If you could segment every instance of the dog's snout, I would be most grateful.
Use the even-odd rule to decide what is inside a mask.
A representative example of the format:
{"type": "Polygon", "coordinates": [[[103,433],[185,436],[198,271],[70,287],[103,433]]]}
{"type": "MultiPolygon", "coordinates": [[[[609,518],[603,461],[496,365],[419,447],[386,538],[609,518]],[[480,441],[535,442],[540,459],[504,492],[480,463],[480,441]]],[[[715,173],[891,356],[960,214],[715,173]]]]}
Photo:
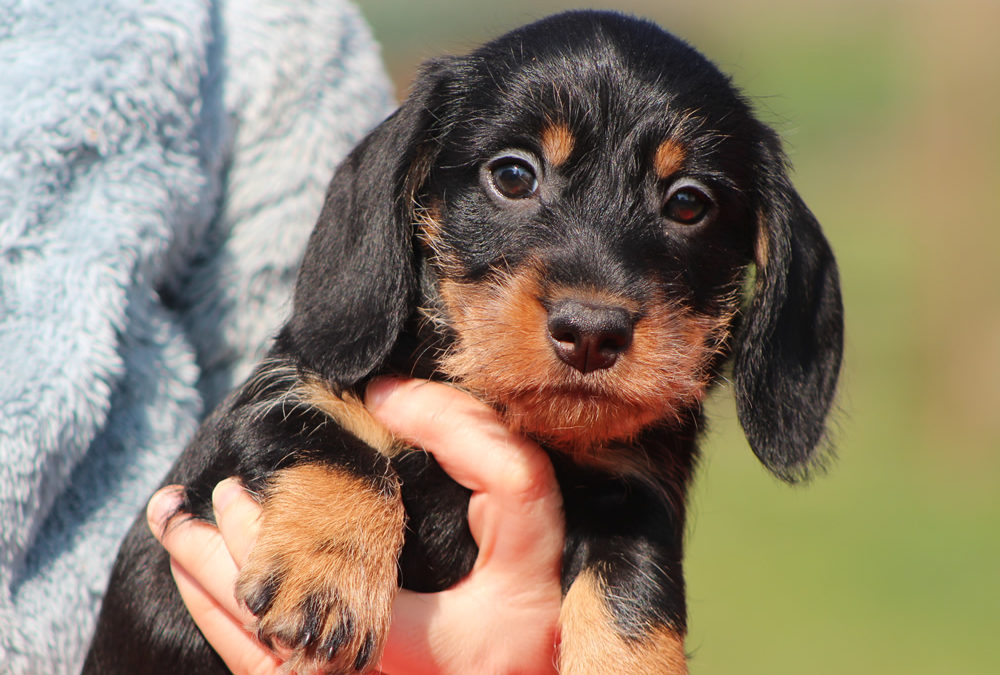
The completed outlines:
{"type": "Polygon", "coordinates": [[[573,300],[562,300],[550,308],[547,326],[554,351],[562,361],[583,373],[610,368],[631,345],[633,333],[633,321],[629,312],[621,307],[590,304],[573,300]]]}

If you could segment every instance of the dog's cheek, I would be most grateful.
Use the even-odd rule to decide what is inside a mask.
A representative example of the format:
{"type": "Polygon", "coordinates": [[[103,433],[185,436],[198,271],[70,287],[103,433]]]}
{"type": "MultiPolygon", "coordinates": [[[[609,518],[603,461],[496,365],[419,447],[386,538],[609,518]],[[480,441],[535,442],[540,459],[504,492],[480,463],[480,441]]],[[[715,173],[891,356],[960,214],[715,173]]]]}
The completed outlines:
{"type": "Polygon", "coordinates": [[[531,269],[490,285],[463,283],[443,280],[441,290],[453,326],[459,337],[457,347],[444,358],[442,366],[449,375],[488,398],[495,392],[506,393],[520,389],[527,383],[542,384],[555,379],[554,362],[545,332],[545,311],[538,301],[538,274],[531,269]]]}
{"type": "Polygon", "coordinates": [[[260,534],[237,580],[237,597],[258,617],[257,634],[264,644],[292,652],[288,665],[295,672],[353,672],[378,661],[388,629],[392,604],[397,588],[397,560],[402,546],[405,518],[398,483],[375,485],[344,470],[320,464],[300,464],[276,473],[264,501],[260,534]]]}

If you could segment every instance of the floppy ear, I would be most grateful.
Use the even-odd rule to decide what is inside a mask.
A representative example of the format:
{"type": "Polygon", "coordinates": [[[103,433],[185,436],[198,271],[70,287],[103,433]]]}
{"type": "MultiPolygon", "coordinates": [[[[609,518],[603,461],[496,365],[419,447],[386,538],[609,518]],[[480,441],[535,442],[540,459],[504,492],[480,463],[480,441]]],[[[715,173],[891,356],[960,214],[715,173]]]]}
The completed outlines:
{"type": "Polygon", "coordinates": [[[324,377],[329,382],[346,387],[369,375],[386,359],[413,307],[417,287],[413,224],[412,195],[428,166],[435,101],[448,68],[441,63],[428,67],[414,85],[412,94],[397,111],[362,140],[338,168],[328,189],[321,215],[312,233],[297,278],[292,315],[274,343],[277,353],[293,355],[299,365],[324,377]]]}
{"type": "Polygon", "coordinates": [[[738,415],[752,449],[767,468],[790,483],[806,476],[825,436],[827,416],[833,402],[843,351],[843,312],[836,260],[819,224],[790,183],[778,139],[768,130],[759,195],[756,290],[735,347],[734,374],[738,415]]]}

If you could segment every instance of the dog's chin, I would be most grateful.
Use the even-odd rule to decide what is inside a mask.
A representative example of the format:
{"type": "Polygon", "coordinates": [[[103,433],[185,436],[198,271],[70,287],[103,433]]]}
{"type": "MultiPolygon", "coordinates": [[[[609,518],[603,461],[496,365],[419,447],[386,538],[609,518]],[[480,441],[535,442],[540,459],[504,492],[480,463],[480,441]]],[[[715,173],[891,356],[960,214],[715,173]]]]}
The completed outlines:
{"type": "Polygon", "coordinates": [[[551,448],[573,454],[591,455],[612,444],[628,442],[650,427],[663,425],[672,427],[685,418],[684,412],[700,402],[700,395],[697,400],[666,402],[661,399],[659,407],[645,406],[585,387],[553,387],[507,393],[500,395],[486,393],[485,398],[492,401],[501,412],[507,424],[516,431],[530,435],[551,448]]]}
{"type": "Polygon", "coordinates": [[[556,449],[578,453],[590,453],[598,450],[601,445],[617,441],[629,441],[645,428],[655,423],[658,417],[652,410],[642,412],[627,408],[621,402],[598,398],[590,398],[587,392],[540,392],[513,397],[503,409],[504,418],[512,429],[528,434],[556,449]]]}

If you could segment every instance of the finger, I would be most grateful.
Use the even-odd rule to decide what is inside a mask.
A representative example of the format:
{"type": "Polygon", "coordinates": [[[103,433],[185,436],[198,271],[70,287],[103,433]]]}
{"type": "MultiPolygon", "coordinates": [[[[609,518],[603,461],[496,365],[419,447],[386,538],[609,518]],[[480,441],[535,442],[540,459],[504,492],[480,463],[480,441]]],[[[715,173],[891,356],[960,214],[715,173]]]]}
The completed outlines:
{"type": "Polygon", "coordinates": [[[542,570],[547,574],[560,563],[563,537],[562,499],[550,460],[538,445],[508,429],[493,409],[470,395],[447,385],[419,380],[383,379],[373,380],[366,393],[366,401],[374,415],[394,433],[416,446],[430,451],[452,478],[474,492],[470,504],[470,527],[480,549],[477,566],[495,561],[510,574],[542,570]]]}
{"type": "Polygon", "coordinates": [[[237,479],[231,478],[219,483],[213,491],[213,507],[217,525],[228,550],[237,567],[242,567],[256,538],[260,527],[261,507],[242,486],[237,479]]]}
{"type": "Polygon", "coordinates": [[[456,586],[443,592],[427,593],[400,590],[395,599],[389,632],[379,667],[383,673],[415,675],[448,672],[503,673],[510,672],[555,674],[551,666],[556,639],[561,595],[558,577],[543,584],[528,584],[530,591],[517,598],[510,581],[487,580],[476,571],[456,586]]]}
{"type": "Polygon", "coordinates": [[[401,589],[394,600],[390,626],[379,667],[385,673],[427,673],[435,671],[434,662],[440,660],[436,652],[442,647],[440,637],[448,638],[446,627],[442,628],[446,618],[441,611],[436,594],[423,594],[401,589]]]}
{"type": "Polygon", "coordinates": [[[532,488],[544,491],[548,486],[542,481],[531,480],[544,472],[549,461],[538,446],[508,430],[493,409],[470,395],[450,386],[430,381],[377,378],[370,383],[366,392],[366,403],[373,414],[394,433],[415,445],[431,452],[442,466],[457,482],[474,491],[488,491],[502,496],[533,497],[532,488]],[[478,450],[488,445],[492,453],[483,453],[478,450]]]}
{"type": "MultiPolygon", "coordinates": [[[[564,542],[564,524],[559,510],[542,501],[514,512],[485,493],[474,493],[469,501],[468,522],[470,531],[479,548],[473,569],[486,571],[522,581],[527,577],[538,579],[545,577],[558,578],[561,567],[564,542]]],[[[518,582],[512,588],[521,587],[518,582]]]]}
{"type": "Polygon", "coordinates": [[[241,623],[224,607],[192,576],[177,562],[177,561],[171,560],[171,570],[181,596],[195,622],[207,640],[235,675],[263,675],[277,673],[282,661],[249,634],[241,623]]]}
{"type": "Polygon", "coordinates": [[[180,502],[180,488],[175,485],[161,489],[153,496],[147,508],[147,520],[153,533],[170,555],[219,605],[239,622],[249,625],[254,617],[239,604],[234,595],[237,567],[218,529],[207,523],[195,519],[184,513],[174,515],[180,502]]]}
{"type": "Polygon", "coordinates": [[[445,384],[420,380],[403,380],[380,378],[369,384],[366,400],[373,414],[394,433],[415,445],[433,453],[440,464],[457,482],[476,492],[487,492],[514,505],[551,497],[558,491],[550,461],[545,453],[538,445],[508,429],[493,409],[466,393],[445,384]]]}

